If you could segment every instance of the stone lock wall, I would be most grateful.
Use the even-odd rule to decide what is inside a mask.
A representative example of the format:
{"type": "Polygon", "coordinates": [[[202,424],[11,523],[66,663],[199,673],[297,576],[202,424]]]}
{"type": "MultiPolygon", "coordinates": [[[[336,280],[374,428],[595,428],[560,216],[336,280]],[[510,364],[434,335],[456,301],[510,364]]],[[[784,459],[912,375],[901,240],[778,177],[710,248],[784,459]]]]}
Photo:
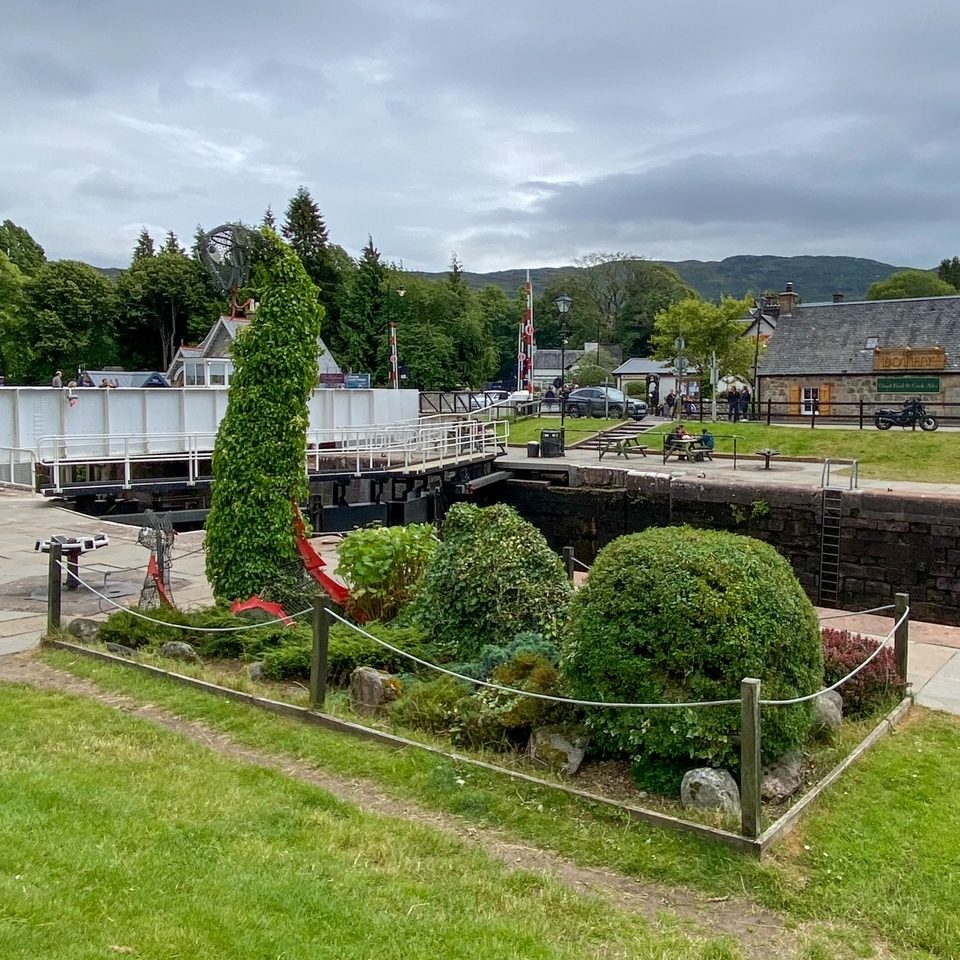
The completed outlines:
{"type": "MultiPolygon", "coordinates": [[[[510,480],[497,495],[538,527],[556,551],[569,544],[583,562],[591,562],[599,549],[620,535],[656,526],[685,523],[700,527],[726,530],[766,540],[788,559],[812,601],[818,600],[822,491],[815,487],[756,485],[593,467],[580,467],[568,487],[555,487],[539,481],[510,480]]],[[[960,498],[933,497],[895,492],[864,490],[844,491],[840,564],[840,607],[847,609],[861,609],[892,603],[897,591],[909,593],[913,617],[960,625],[960,498]]]]}

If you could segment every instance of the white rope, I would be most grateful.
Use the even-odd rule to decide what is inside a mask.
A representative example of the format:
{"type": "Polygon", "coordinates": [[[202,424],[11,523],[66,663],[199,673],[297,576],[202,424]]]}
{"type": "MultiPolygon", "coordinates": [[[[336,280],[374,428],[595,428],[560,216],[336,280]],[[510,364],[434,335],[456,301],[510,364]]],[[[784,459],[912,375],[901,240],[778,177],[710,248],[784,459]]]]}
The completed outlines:
{"type": "MultiPolygon", "coordinates": [[[[394,653],[426,667],[463,681],[487,688],[540,700],[581,706],[604,707],[614,709],[658,709],[732,706],[741,704],[741,698],[698,702],[670,703],[629,703],[581,700],[555,696],[517,689],[467,676],[429,662],[394,646],[372,634],[328,608],[329,615],[362,635],[394,653]]],[[[759,700],[762,706],[781,706],[792,705],[815,699],[827,692],[834,690],[865,668],[880,652],[909,614],[909,606],[887,636],[870,656],[849,674],[834,684],[812,694],[787,700],[759,700]]]]}
{"type": "MultiPolygon", "coordinates": [[[[76,574],[70,573],[70,579],[86,589],[103,601],[117,609],[128,613],[135,617],[161,626],[175,628],[190,632],[209,633],[235,633],[277,624],[284,624],[291,619],[296,619],[312,612],[312,607],[283,618],[253,623],[238,627],[203,627],[180,624],[153,618],[117,603],[112,599],[101,593],[81,579],[76,574]]],[[[62,569],[67,569],[63,561],[57,561],[62,569]]]]}
{"type": "Polygon", "coordinates": [[[580,700],[526,691],[470,677],[431,663],[392,645],[370,633],[328,608],[329,615],[385,648],[423,666],[463,681],[503,692],[551,702],[619,709],[635,708],[639,709],[684,708],[740,705],[740,698],[734,699],[686,703],[618,703],[580,700]]]}
{"type": "Polygon", "coordinates": [[[850,612],[846,612],[825,616],[819,616],[820,623],[828,620],[841,619],[887,611],[895,608],[895,604],[886,605],[859,611],[850,612]]]}
{"type": "Polygon", "coordinates": [[[844,677],[835,683],[814,694],[787,700],[776,701],[760,700],[760,705],[773,706],[799,704],[816,698],[827,692],[833,691],[851,679],[866,667],[885,649],[888,642],[894,635],[896,631],[909,615],[909,606],[904,612],[887,635],[878,645],[875,651],[871,654],[858,666],[844,677]]]}

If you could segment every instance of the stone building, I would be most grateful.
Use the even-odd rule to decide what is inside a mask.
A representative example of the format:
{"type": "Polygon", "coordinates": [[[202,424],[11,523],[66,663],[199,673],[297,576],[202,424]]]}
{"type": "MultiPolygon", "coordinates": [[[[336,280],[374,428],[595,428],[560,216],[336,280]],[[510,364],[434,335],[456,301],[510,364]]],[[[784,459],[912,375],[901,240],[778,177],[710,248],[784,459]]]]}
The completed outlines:
{"type": "Polygon", "coordinates": [[[879,405],[897,406],[906,398],[920,396],[936,409],[938,404],[960,404],[960,296],[852,302],[835,295],[833,302],[802,304],[789,283],[779,298],[779,318],[759,365],[757,391],[759,402],[773,401],[773,413],[833,415],[854,416],[862,400],[868,411],[879,405]]]}

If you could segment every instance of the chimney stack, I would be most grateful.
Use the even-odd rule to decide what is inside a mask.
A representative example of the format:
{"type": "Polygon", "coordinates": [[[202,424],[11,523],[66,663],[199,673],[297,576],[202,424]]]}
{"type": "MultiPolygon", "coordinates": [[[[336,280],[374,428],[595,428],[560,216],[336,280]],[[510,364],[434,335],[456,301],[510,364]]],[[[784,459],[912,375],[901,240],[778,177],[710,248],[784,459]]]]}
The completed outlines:
{"type": "Polygon", "coordinates": [[[800,297],[795,293],[792,281],[785,284],[785,290],[779,294],[780,317],[791,316],[795,307],[799,305],[800,297]]]}
{"type": "Polygon", "coordinates": [[[844,300],[844,294],[838,291],[833,294],[833,303],[842,303],[844,300]]]}

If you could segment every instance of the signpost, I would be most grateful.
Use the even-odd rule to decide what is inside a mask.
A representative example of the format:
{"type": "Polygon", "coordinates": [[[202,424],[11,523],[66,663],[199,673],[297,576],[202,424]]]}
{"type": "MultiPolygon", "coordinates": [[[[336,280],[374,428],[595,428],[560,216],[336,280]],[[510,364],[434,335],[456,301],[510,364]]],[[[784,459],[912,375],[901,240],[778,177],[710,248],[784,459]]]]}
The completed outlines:
{"type": "Polygon", "coordinates": [[[941,390],[941,378],[937,376],[907,376],[903,377],[877,377],[877,393],[902,394],[939,394],[941,390]]]}

